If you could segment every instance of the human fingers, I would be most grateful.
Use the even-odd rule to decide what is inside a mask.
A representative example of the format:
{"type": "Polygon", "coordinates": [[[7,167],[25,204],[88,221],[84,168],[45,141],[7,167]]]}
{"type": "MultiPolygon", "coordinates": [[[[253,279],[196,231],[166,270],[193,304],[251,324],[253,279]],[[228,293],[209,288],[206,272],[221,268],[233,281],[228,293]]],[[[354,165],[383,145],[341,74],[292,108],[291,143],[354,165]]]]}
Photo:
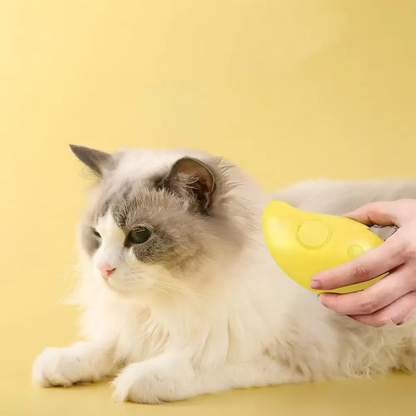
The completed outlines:
{"type": "Polygon", "coordinates": [[[402,266],[389,275],[365,290],[353,293],[340,295],[336,294],[323,294],[319,297],[323,305],[339,313],[347,315],[366,315],[371,314],[379,310],[384,308],[406,294],[416,289],[416,285],[415,272],[409,267],[402,266]]]}
{"type": "Polygon", "coordinates": [[[411,292],[384,308],[372,314],[366,315],[354,315],[350,317],[353,319],[364,324],[370,325],[374,327],[381,327],[388,324],[400,325],[409,321],[416,312],[416,292],[411,292]]]}

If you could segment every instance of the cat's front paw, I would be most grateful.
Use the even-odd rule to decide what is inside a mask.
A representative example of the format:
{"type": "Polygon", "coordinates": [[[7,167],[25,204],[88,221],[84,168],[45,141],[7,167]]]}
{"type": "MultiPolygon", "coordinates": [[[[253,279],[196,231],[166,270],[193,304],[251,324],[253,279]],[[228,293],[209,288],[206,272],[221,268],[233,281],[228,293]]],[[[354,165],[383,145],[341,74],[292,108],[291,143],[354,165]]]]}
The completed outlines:
{"type": "Polygon", "coordinates": [[[85,377],[85,372],[84,363],[73,353],[71,353],[70,348],[47,348],[37,357],[33,365],[32,374],[32,379],[34,383],[43,387],[63,386],[66,387],[70,386],[76,383],[90,381],[92,377],[85,377]]]}
{"type": "Polygon", "coordinates": [[[124,369],[116,379],[112,383],[115,388],[115,397],[121,401],[130,401],[138,403],[142,403],[155,404],[170,401],[175,401],[184,399],[193,396],[195,387],[193,383],[194,377],[194,371],[191,365],[187,363],[182,363],[163,360],[152,359],[152,360],[131,364],[124,369]]]}

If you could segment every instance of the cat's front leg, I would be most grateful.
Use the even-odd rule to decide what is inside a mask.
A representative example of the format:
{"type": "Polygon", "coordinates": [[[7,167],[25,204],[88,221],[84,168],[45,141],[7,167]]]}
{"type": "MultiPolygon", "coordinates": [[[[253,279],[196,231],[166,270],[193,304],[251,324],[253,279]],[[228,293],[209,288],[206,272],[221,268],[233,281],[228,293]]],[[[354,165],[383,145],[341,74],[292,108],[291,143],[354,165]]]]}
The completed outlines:
{"type": "Polygon", "coordinates": [[[122,401],[131,401],[139,403],[158,403],[182,400],[203,394],[207,394],[237,388],[260,387],[275,384],[288,384],[309,381],[305,375],[293,371],[266,356],[262,356],[247,363],[226,364],[217,368],[203,370],[194,368],[190,360],[183,356],[166,354],[149,360],[128,365],[113,382],[116,398],[122,401]]]}
{"type": "Polygon", "coordinates": [[[121,401],[130,401],[140,403],[149,403],[154,404],[169,401],[175,401],[184,399],[195,395],[195,382],[197,377],[193,367],[189,359],[179,354],[166,354],[144,361],[130,364],[115,378],[112,384],[115,388],[115,397],[121,401]]]}
{"type": "Polygon", "coordinates": [[[44,387],[63,386],[67,387],[77,383],[100,381],[110,375],[114,369],[113,358],[109,349],[90,342],[79,342],[69,347],[63,348],[46,348],[36,359],[33,365],[32,374],[32,378],[34,383],[44,387]]]}

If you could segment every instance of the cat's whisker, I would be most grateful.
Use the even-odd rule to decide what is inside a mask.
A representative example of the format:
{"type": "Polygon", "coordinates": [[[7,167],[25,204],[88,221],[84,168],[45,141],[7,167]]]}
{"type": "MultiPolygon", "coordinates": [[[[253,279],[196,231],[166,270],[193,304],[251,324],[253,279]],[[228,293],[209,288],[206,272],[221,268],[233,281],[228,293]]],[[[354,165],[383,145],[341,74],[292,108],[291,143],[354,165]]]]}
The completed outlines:
{"type": "Polygon", "coordinates": [[[172,288],[157,284],[153,286],[158,290],[158,291],[167,295],[174,299],[175,299],[175,301],[180,303],[183,304],[183,303],[180,297],[174,295],[180,294],[189,295],[186,293],[182,293],[176,290],[177,293],[176,294],[174,289],[173,291],[172,288]]]}
{"type": "MultiPolygon", "coordinates": [[[[172,283],[169,283],[170,284],[181,290],[188,291],[194,296],[200,297],[204,299],[208,299],[208,297],[198,293],[194,292],[193,292],[189,289],[187,289],[183,287],[177,286],[172,283]]],[[[172,273],[182,266],[184,263],[185,262],[180,262],[176,267],[171,270],[171,274],[172,273]]],[[[169,282],[164,281],[164,283],[168,283],[169,282]]]]}
{"type": "Polygon", "coordinates": [[[154,285],[154,287],[156,287],[158,291],[163,293],[171,297],[173,297],[173,293],[169,291],[164,289],[164,288],[159,285],[154,285]]]}
{"type": "Polygon", "coordinates": [[[157,284],[160,288],[160,285],[164,286],[165,288],[169,288],[175,291],[188,296],[205,300],[209,298],[205,296],[196,292],[191,291],[191,290],[174,284],[170,282],[164,281],[158,281],[157,284]]]}

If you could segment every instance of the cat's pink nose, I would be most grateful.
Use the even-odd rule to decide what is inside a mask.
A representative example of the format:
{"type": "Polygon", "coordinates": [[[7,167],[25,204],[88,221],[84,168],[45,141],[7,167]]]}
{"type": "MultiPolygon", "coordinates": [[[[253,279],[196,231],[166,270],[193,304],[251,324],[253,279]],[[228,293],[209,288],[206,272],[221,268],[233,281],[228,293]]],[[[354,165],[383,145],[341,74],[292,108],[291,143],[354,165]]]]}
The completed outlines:
{"type": "Polygon", "coordinates": [[[107,280],[110,276],[115,270],[117,268],[115,268],[104,262],[104,263],[99,264],[97,267],[101,274],[103,278],[107,280]]]}

